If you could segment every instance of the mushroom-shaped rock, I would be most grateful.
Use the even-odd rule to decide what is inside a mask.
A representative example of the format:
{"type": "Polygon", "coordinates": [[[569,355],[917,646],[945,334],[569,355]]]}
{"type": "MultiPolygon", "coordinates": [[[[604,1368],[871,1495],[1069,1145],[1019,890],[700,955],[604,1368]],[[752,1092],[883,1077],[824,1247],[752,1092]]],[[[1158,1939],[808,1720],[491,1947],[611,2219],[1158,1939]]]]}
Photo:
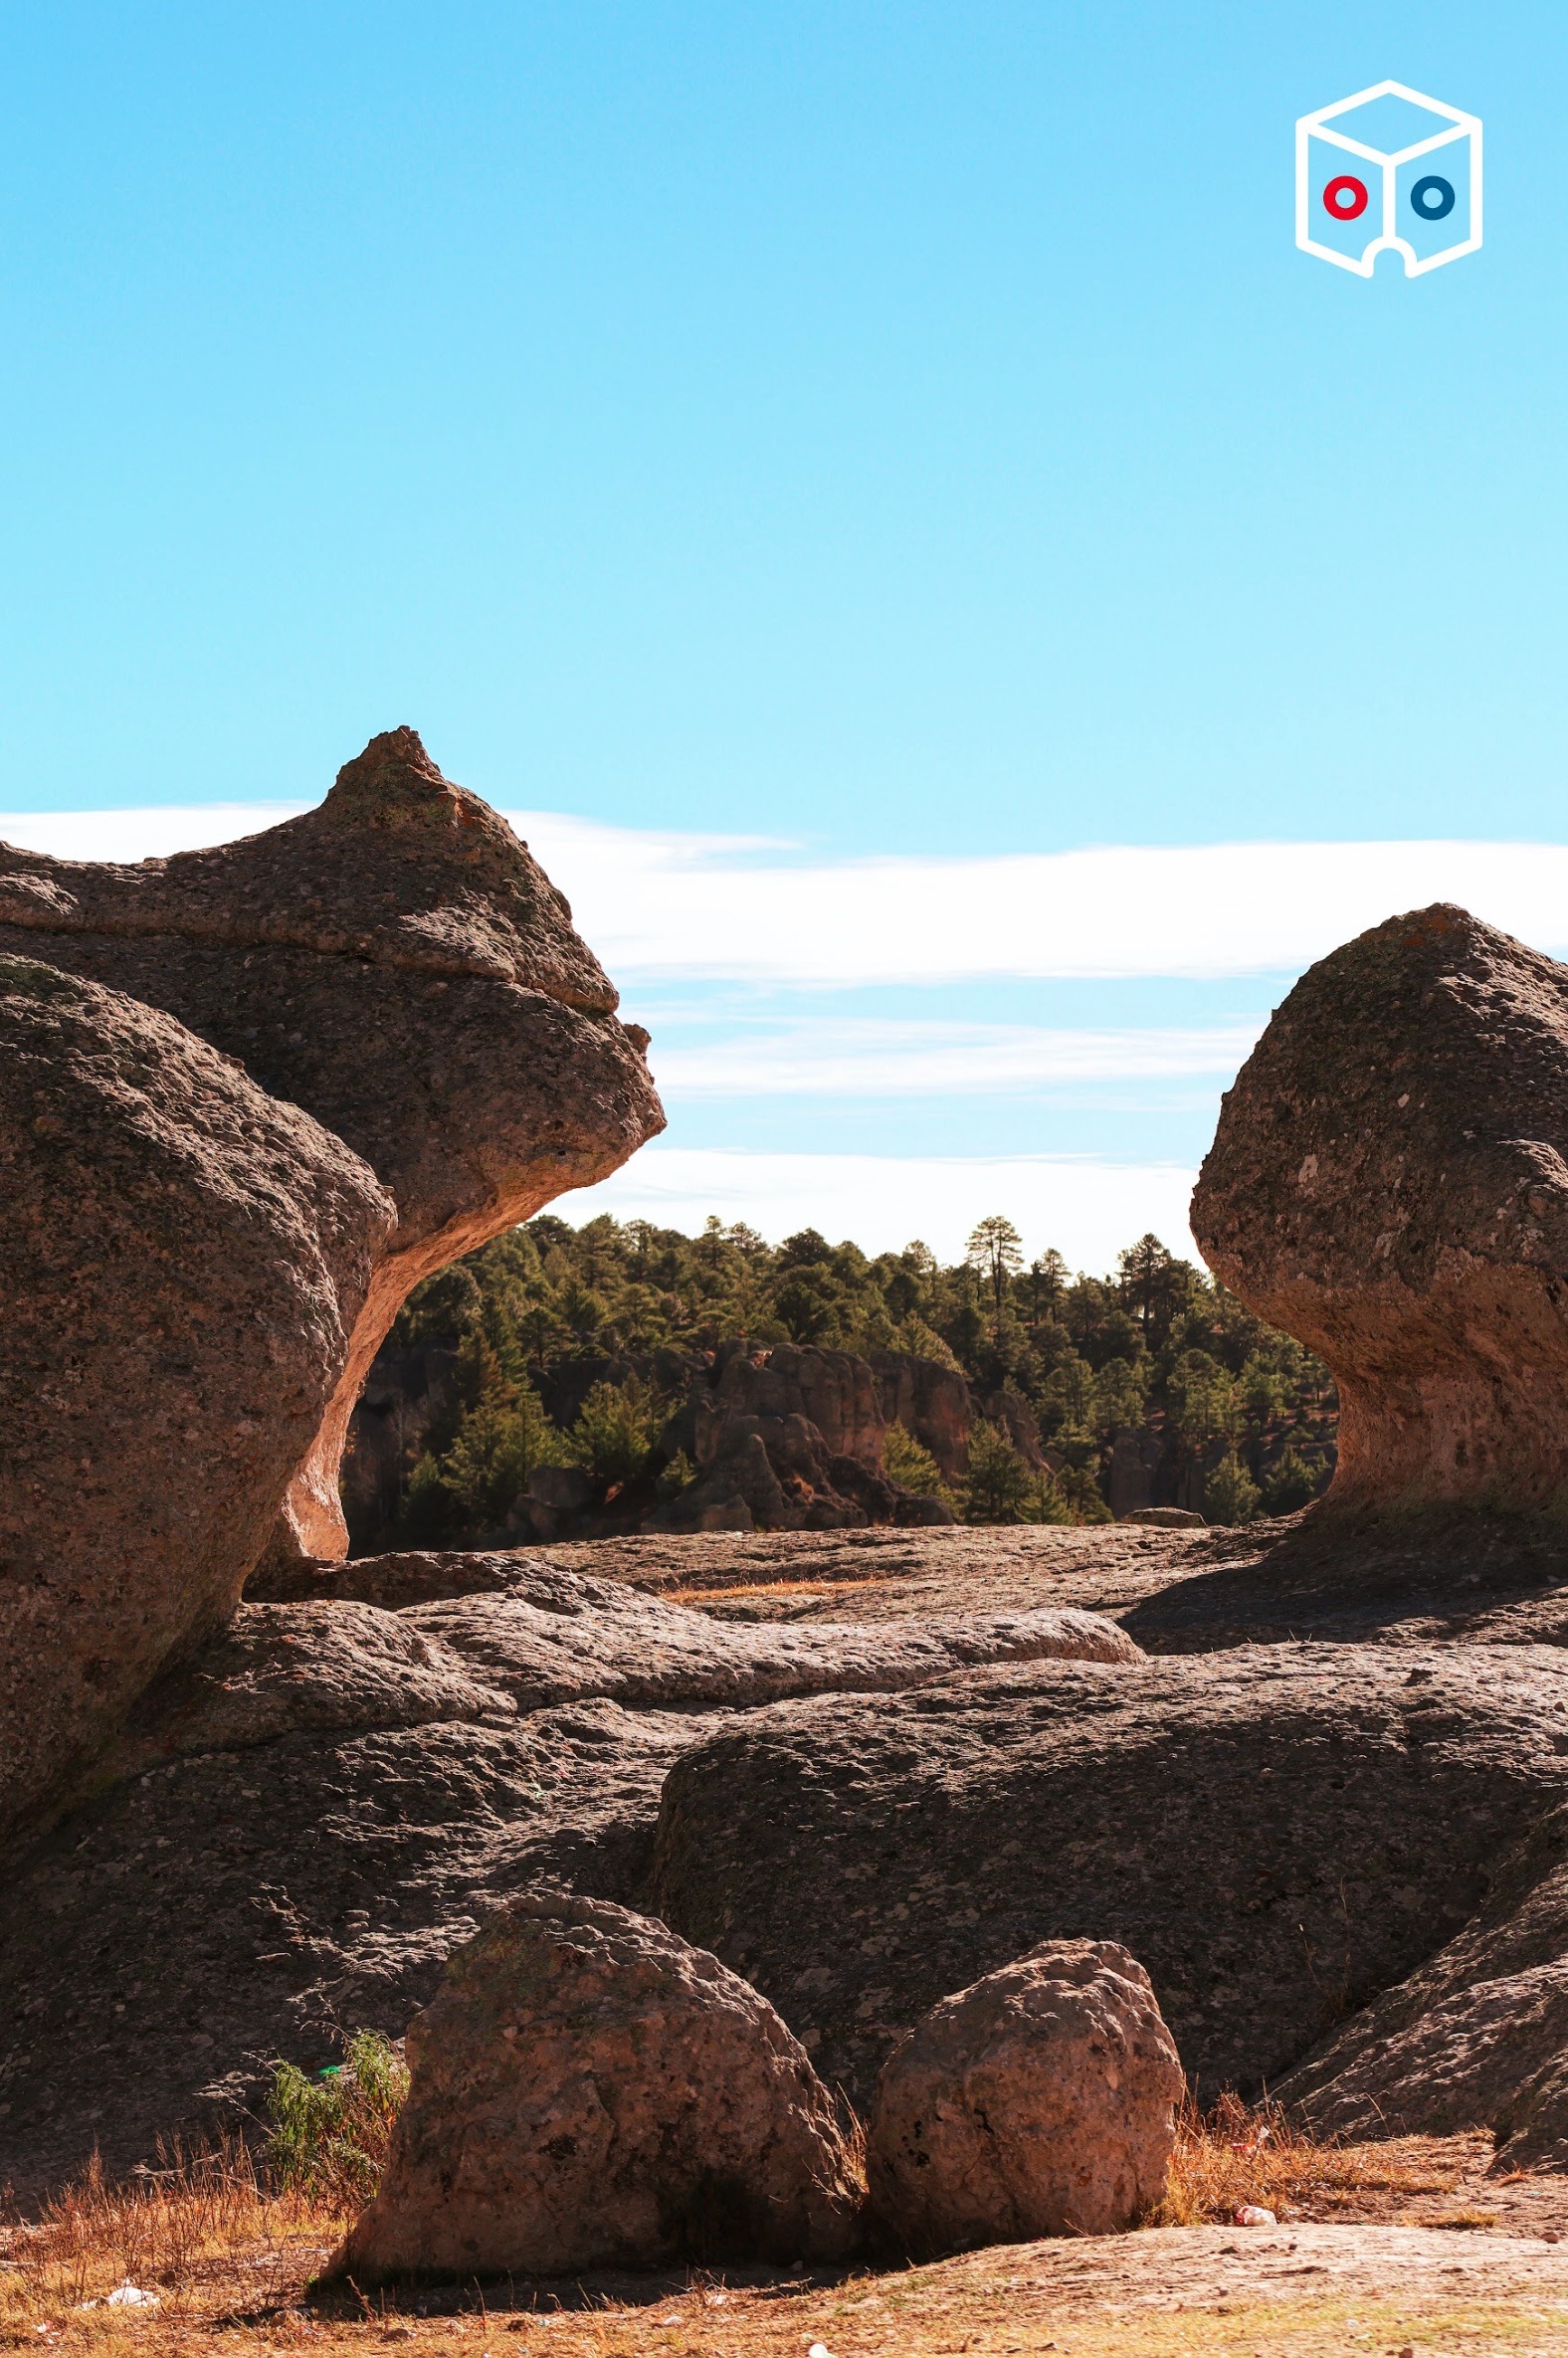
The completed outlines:
{"type": "Polygon", "coordinates": [[[395,1215],[368,1166],[304,1112],[270,1098],[236,1066],[163,1013],[37,962],[0,954],[0,1833],[66,1792],[104,1750],[136,1695],[170,1659],[209,1636],[231,1613],[347,1359],[349,1337],[395,1215]]]}
{"type": "Polygon", "coordinates": [[[765,1999],[706,1952],[688,1946],[660,1923],[609,1903],[547,1891],[518,1898],[451,1961],[438,1997],[407,2031],[411,2083],[378,2195],[351,2231],[339,2266],[362,2285],[402,2275],[495,2273],[553,2275],[602,2266],[660,2266],[681,2259],[843,2257],[858,2241],[860,2198],[832,2104],[803,2050],[765,1999]]]}
{"type": "Polygon", "coordinates": [[[1339,1459],[1329,1504],[1370,1508],[1475,1505],[1540,1509],[1568,1491],[1568,969],[1451,905],[1438,905],[1386,921],[1312,966],[1283,1001],[1229,1093],[1193,1199],[1193,1231],[1214,1272],[1254,1310],[1311,1346],[1331,1367],[1340,1389],[1339,1459]]]}
{"type": "Polygon", "coordinates": [[[595,1184],[624,1162],[665,1120],[643,1058],[646,1035],[616,1019],[617,994],[572,926],[569,907],[503,821],[479,798],[444,778],[411,728],[375,737],[314,811],[244,841],[129,867],[58,861],[0,846],[0,948],[42,958],[158,1007],[240,1062],[270,1094],[303,1107],[363,1157],[393,1195],[398,1224],[374,1271],[341,1377],[290,1489],[283,1540],[301,1554],[331,1558],[347,1553],[336,1481],[350,1415],[377,1347],[414,1283],[569,1189],[595,1184]]]}
{"type": "Polygon", "coordinates": [[[1050,1941],[934,2006],[890,2055],[880,2075],[867,2143],[872,2207],[909,2251],[925,2254],[1066,2233],[1098,2234],[1123,2231],[1162,2196],[1174,2143],[1174,2110],[1184,2088],[1180,2061],[1145,1971],[1123,1947],[1109,1941],[1050,1941]]]}

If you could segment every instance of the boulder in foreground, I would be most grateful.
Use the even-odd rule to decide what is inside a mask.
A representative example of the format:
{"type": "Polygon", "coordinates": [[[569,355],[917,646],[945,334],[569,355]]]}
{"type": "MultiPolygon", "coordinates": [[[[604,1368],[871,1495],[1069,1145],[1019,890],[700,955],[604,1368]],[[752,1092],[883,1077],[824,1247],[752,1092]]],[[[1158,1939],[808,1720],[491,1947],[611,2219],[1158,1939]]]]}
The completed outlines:
{"type": "Polygon", "coordinates": [[[35,961],[0,955],[0,1296],[6,1307],[0,1363],[0,1835],[71,1792],[105,1750],[137,1695],[176,1655],[197,1645],[228,1619],[343,1369],[376,1258],[394,1225],[393,1206],[364,1162],[299,1108],[270,1099],[239,1067],[160,1012],[35,961]]]}
{"type": "Polygon", "coordinates": [[[709,1954],[689,1947],[660,1923],[612,1904],[556,1892],[520,1897],[454,1959],[434,2004],[410,2024],[407,2049],[413,2078],[379,2193],[350,2234],[338,2266],[361,2285],[407,2275],[492,2274],[553,2275],[606,2266],[653,2267],[683,2259],[843,2257],[858,2240],[860,2200],[831,2101],[801,2047],[768,2003],[709,1954]]]}
{"type": "Polygon", "coordinates": [[[1103,1940],[1051,1941],[934,2006],[892,2053],[881,2073],[869,2134],[868,2167],[873,2206],[905,2248],[923,2254],[1064,2234],[1097,2235],[1125,2231],[1164,2194],[1183,2080],[1179,2058],[1144,1969],[1121,1945],[1103,1940]]]}
{"type": "Polygon", "coordinates": [[[130,866],[61,861],[0,845],[0,949],[45,960],[158,1008],[240,1064],[269,1095],[304,1108],[367,1163],[394,1199],[398,1221],[378,1252],[341,1372],[291,1484],[276,1543],[281,1557],[342,1557],[348,1548],[337,1483],[349,1418],[377,1349],[416,1282],[572,1189],[598,1183],[665,1124],[644,1058],[648,1035],[617,1020],[615,990],[572,926],[570,908],[499,815],[442,774],[411,727],[374,737],[316,808],[249,839],[130,866]]]}

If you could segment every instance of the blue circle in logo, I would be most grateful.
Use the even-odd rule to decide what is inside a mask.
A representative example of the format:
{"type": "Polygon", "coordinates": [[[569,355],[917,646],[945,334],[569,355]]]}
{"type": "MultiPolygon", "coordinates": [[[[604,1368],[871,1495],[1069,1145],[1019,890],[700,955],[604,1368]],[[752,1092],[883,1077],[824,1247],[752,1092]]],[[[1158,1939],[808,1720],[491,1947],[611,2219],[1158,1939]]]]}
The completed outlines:
{"type": "Polygon", "coordinates": [[[1456,194],[1453,184],[1441,177],[1432,175],[1423,178],[1415,184],[1410,193],[1411,206],[1424,221],[1435,222],[1445,219],[1455,208],[1456,194]]]}

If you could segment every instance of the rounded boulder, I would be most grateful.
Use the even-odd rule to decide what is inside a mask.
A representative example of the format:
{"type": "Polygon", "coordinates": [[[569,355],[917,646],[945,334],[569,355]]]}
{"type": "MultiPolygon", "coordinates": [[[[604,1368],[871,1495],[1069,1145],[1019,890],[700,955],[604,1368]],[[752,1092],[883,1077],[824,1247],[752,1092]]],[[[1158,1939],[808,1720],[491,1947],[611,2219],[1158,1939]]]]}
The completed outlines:
{"type": "Polygon", "coordinates": [[[406,2276],[477,2274],[560,2275],[593,2267],[659,2267],[681,2260],[843,2258],[859,2239],[862,2198],[831,2099],[799,2044],[764,1998],[707,1952],[690,1947],[660,1923],[607,1902],[551,1892],[521,1896],[451,1961],[442,1990],[407,2032],[411,2083],[378,2195],[351,2231],[338,2267],[361,2285],[406,2276]]]}
{"type": "Polygon", "coordinates": [[[1126,2230],[1163,2194],[1184,2081],[1180,2061],[1145,1971],[1123,1947],[1109,1941],[1051,1941],[934,2006],[890,2055],[881,2073],[870,2126],[868,2168],[873,2209],[910,2252],[928,2254],[1060,2234],[1099,2234],[1126,2230]]]}

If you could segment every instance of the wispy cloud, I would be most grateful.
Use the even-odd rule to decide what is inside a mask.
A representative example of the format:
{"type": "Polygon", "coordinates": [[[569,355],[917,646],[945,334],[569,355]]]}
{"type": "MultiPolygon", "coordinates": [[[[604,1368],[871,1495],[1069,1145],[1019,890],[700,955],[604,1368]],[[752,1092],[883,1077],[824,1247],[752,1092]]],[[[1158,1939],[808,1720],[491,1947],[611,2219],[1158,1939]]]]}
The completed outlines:
{"type": "Polygon", "coordinates": [[[898,1250],[917,1237],[945,1259],[959,1258],[972,1227],[991,1212],[1003,1212],[1017,1224],[1031,1256],[1055,1245],[1075,1268],[1098,1274],[1111,1269],[1117,1251],[1151,1228],[1182,1256],[1195,1255],[1186,1220],[1195,1171],[1174,1163],[1122,1164],[1070,1156],[944,1157],[767,1153],[682,1148],[655,1143],[590,1193],[560,1198],[553,1209],[573,1224],[606,1212],[693,1233],[708,1215],[747,1223],[775,1242],[810,1225],[835,1242],[851,1237],[868,1251],[898,1250]]]}
{"type": "MultiPolygon", "coordinates": [[[[1568,847],[1548,844],[1450,841],[1115,847],[1051,855],[810,862],[771,839],[619,829],[552,813],[506,812],[572,901],[581,927],[618,980],[688,979],[822,987],[1015,978],[1218,977],[1294,971],[1388,914],[1450,898],[1545,950],[1568,950],[1568,847]]],[[[0,817],[0,838],[81,858],[132,859],[224,840],[266,826],[303,806],[284,804],[0,817]]]]}
{"type": "Polygon", "coordinates": [[[1250,1053],[1263,1022],[1190,1029],[1076,1030],[916,1021],[824,1018],[806,1026],[769,1031],[754,1025],[724,1038],[688,1045],[672,1044],[667,1024],[657,1025],[651,1061],[657,1081],[670,1101],[694,1098],[791,1095],[884,1097],[994,1094],[1140,1080],[1231,1077],[1250,1053]]]}

